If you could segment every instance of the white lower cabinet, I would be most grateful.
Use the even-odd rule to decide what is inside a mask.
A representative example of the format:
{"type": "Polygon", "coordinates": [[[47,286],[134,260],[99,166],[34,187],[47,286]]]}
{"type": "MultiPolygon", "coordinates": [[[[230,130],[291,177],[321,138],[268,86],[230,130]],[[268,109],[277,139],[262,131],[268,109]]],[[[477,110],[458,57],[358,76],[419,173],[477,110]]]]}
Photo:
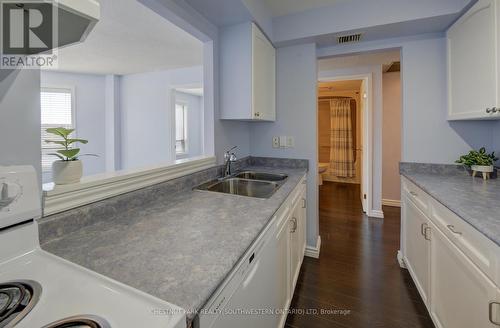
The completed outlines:
{"type": "Polygon", "coordinates": [[[417,207],[414,203],[405,197],[402,209],[402,214],[405,222],[403,231],[404,235],[405,263],[425,303],[428,299],[430,268],[430,243],[428,239],[429,233],[429,221],[425,215],[417,207]]]}
{"type": "Polygon", "coordinates": [[[435,209],[441,206],[436,201],[405,179],[403,179],[402,206],[402,236],[401,249],[404,263],[408,269],[417,287],[434,323],[437,328],[491,328],[500,326],[500,290],[497,279],[489,277],[499,277],[499,264],[493,254],[500,254],[500,247],[491,243],[487,240],[479,240],[477,245],[468,245],[468,249],[474,249],[477,254],[473,257],[468,256],[460,248],[464,242],[471,241],[472,227],[462,224],[461,231],[457,230],[458,217],[439,216],[439,220],[435,221],[437,216],[426,213],[437,213],[435,209]],[[481,258],[490,265],[483,268],[496,268],[497,273],[484,272],[477,263],[477,258],[481,258]],[[417,193],[422,196],[426,203],[415,203],[411,200],[417,193]],[[448,237],[449,231],[443,229],[455,231],[453,240],[448,237]],[[407,190],[413,190],[412,194],[407,190]]]}
{"type": "Polygon", "coordinates": [[[291,300],[305,252],[306,217],[305,213],[306,195],[305,184],[300,184],[291,194],[278,211],[270,224],[257,240],[250,248],[235,269],[207,303],[194,323],[194,327],[209,328],[279,328],[284,327],[291,300]]]}
{"type": "Polygon", "coordinates": [[[500,290],[435,226],[431,223],[432,234],[431,239],[431,274],[430,313],[437,328],[451,327],[455,328],[488,327],[499,327],[491,322],[500,322],[500,304],[489,303],[500,300],[500,290]]]}

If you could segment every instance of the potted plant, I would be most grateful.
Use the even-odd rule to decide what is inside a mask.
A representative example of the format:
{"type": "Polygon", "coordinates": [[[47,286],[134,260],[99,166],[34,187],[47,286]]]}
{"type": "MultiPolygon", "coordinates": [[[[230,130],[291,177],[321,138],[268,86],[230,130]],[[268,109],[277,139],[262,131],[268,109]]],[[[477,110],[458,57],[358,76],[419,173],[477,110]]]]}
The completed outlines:
{"type": "Polygon", "coordinates": [[[60,145],[61,149],[57,150],[56,153],[50,153],[60,159],[52,163],[53,180],[56,185],[63,185],[70,184],[79,182],[83,174],[82,162],[79,160],[79,156],[98,156],[91,154],[79,155],[81,149],[72,147],[76,143],[88,144],[88,141],[83,139],[74,139],[70,137],[70,134],[74,132],[74,129],[68,129],[62,127],[54,128],[45,129],[47,133],[57,136],[59,140],[45,140],[45,142],[60,145]]]}
{"type": "Polygon", "coordinates": [[[472,150],[467,154],[460,157],[456,162],[456,163],[465,165],[471,169],[474,177],[475,177],[478,172],[482,173],[483,177],[485,180],[489,178],[491,173],[494,171],[494,164],[498,159],[493,152],[488,154],[483,146],[479,151],[472,150]]]}

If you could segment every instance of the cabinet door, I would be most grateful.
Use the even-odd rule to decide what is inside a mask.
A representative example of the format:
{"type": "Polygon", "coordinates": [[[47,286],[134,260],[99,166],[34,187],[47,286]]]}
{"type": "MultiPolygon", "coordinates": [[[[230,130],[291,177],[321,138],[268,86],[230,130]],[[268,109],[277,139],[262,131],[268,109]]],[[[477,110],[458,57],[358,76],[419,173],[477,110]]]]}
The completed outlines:
{"type": "Polygon", "coordinates": [[[305,185],[300,198],[299,200],[300,202],[300,207],[299,230],[299,248],[300,252],[299,253],[300,263],[302,263],[305,252],[306,246],[307,230],[306,232],[307,222],[307,197],[305,185]]]}
{"type": "Polygon", "coordinates": [[[406,197],[404,197],[402,210],[404,242],[404,256],[405,263],[418,289],[425,304],[428,304],[429,279],[430,249],[430,242],[426,239],[425,230],[429,228],[429,219],[406,197]]]}
{"type": "MultiPolygon", "coordinates": [[[[289,257],[290,259],[289,236],[290,238],[288,218],[287,216],[283,223],[278,228],[275,236],[277,252],[278,256],[276,260],[276,265],[279,279],[278,284],[278,309],[284,309],[288,307],[291,301],[290,278],[290,262],[289,257]]],[[[285,312],[280,315],[279,323],[279,327],[283,327],[287,317],[287,313],[285,312]]]]}
{"type": "Polygon", "coordinates": [[[500,302],[500,291],[438,228],[431,223],[432,234],[431,257],[431,315],[438,328],[442,328],[499,327],[490,322],[490,310],[492,320],[500,323],[500,305],[491,302],[500,302]]]}
{"type": "Polygon", "coordinates": [[[497,57],[496,20],[497,0],[480,0],[447,31],[448,47],[449,112],[449,119],[500,118],[499,113],[487,113],[487,108],[500,107],[497,96],[498,90],[497,78],[498,74],[497,57]]]}
{"type": "Polygon", "coordinates": [[[274,121],[276,111],[275,107],[276,81],[276,65],[275,50],[272,45],[258,28],[254,25],[253,30],[253,75],[252,88],[253,92],[252,96],[253,108],[253,113],[254,119],[257,119],[269,121],[274,121]]]}
{"type": "Polygon", "coordinates": [[[301,209],[298,202],[294,204],[294,208],[291,214],[289,222],[290,222],[290,231],[289,229],[290,237],[290,266],[291,278],[290,282],[291,286],[290,288],[293,293],[300,270],[300,263],[301,265],[300,256],[300,234],[299,230],[300,216],[300,211],[301,209]]]}

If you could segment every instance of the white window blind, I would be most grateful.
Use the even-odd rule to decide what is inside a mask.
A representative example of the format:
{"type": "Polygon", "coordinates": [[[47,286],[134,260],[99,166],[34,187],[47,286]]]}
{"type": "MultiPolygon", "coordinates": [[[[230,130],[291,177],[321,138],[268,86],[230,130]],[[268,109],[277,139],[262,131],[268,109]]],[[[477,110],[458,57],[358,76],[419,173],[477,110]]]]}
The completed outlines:
{"type": "Polygon", "coordinates": [[[182,154],[187,152],[187,107],[185,104],[177,103],[175,106],[175,127],[176,141],[175,148],[177,154],[182,154]]]}
{"type": "Polygon", "coordinates": [[[42,143],[41,147],[42,151],[42,169],[45,173],[51,171],[52,163],[59,158],[47,154],[54,153],[57,149],[61,149],[58,145],[46,143],[45,140],[61,140],[63,139],[47,133],[45,129],[59,127],[70,128],[74,128],[73,101],[73,94],[71,89],[55,88],[42,88],[41,93],[41,135],[42,143]]]}

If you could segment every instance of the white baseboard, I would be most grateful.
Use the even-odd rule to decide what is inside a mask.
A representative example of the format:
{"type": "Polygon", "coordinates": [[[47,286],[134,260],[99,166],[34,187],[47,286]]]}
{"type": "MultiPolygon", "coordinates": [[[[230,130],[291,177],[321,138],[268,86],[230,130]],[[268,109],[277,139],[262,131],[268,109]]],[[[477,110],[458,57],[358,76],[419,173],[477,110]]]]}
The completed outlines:
{"type": "Polygon", "coordinates": [[[400,200],[382,199],[382,205],[386,206],[397,207],[401,207],[401,202],[400,200]]]}
{"type": "Polygon", "coordinates": [[[403,258],[403,256],[400,250],[398,250],[397,255],[397,260],[399,264],[400,267],[404,269],[406,269],[407,268],[403,258]]]}
{"type": "Polygon", "coordinates": [[[305,255],[305,256],[313,258],[319,258],[320,252],[321,242],[321,238],[322,237],[318,236],[316,246],[306,246],[305,255]]]}
{"type": "Polygon", "coordinates": [[[372,210],[369,214],[368,216],[371,217],[375,218],[379,218],[383,219],[384,218],[384,214],[382,210],[372,210]]]}

